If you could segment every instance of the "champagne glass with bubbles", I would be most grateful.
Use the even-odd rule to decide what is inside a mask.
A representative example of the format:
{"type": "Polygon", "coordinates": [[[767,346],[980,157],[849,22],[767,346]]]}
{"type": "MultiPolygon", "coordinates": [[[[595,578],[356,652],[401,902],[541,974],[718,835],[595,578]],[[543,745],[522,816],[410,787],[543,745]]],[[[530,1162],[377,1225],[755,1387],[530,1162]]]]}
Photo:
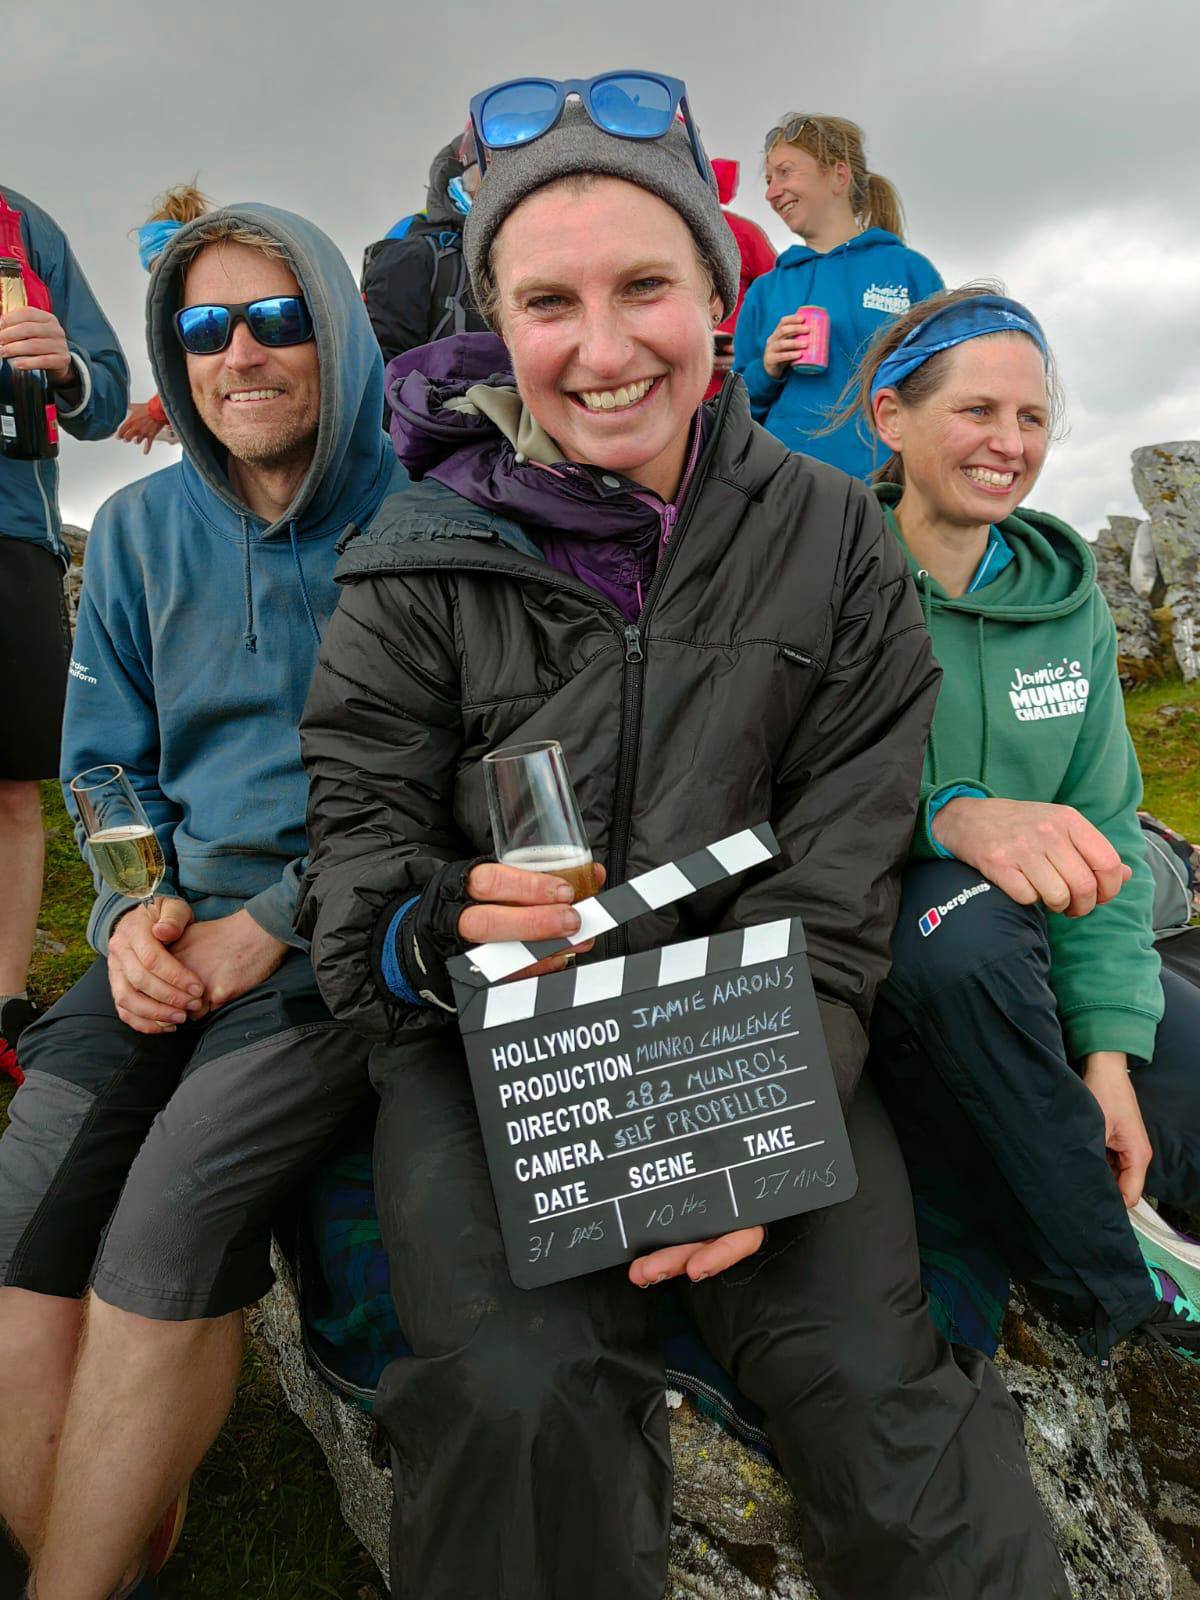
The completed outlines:
{"type": "Polygon", "coordinates": [[[121,765],[103,765],[86,770],[72,779],[70,785],[98,872],[113,890],[150,908],[166,868],[159,841],[134,790],[121,765]]]}
{"type": "Polygon", "coordinates": [[[492,830],[499,863],[529,871],[549,873],[570,883],[577,902],[597,893],[597,875],[560,744],[556,740],[512,745],[494,751],[483,757],[492,830]]]}

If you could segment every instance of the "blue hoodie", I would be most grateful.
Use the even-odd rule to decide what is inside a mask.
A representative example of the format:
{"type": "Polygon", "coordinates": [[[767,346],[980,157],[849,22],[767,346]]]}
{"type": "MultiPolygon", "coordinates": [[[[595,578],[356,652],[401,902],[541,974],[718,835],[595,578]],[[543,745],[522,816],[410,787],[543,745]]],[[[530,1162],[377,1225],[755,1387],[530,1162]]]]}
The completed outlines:
{"type": "Polygon", "coordinates": [[[753,417],[790,448],[829,463],[857,477],[867,479],[876,466],[876,443],[854,417],[830,433],[822,433],[867,343],[883,323],[944,286],[940,275],[926,258],[906,247],[893,233],[873,227],[823,255],[802,244],[783,252],[774,269],[750,284],[735,330],[734,367],[747,383],[753,417]],[[830,315],[830,353],[828,369],[821,373],[790,373],[779,379],[768,376],[761,359],[765,344],[781,318],[806,305],[822,305],[830,315]]]}
{"type": "MultiPolygon", "coordinates": [[[[316,226],[287,212],[259,204],[226,207],[179,231],[164,253],[150,285],[146,316],[150,358],[166,413],[184,448],[184,460],[122,489],[101,508],[89,538],[63,734],[62,779],[102,762],[124,765],[156,830],[167,862],[163,893],[182,895],[202,921],[246,908],[263,928],[285,942],[304,947],[291,928],[305,848],[306,781],[301,767],[298,726],[315,662],[320,630],[336,607],[336,543],[349,525],[369,523],[382,498],[408,484],[383,431],[383,363],[366,312],[344,257],[316,226]],[[321,377],[319,429],[312,464],[287,513],[270,526],[252,514],[230,486],[223,449],[203,424],[191,400],[184,355],[171,322],[181,290],[180,256],[196,230],[225,217],[281,243],[313,312],[321,377]]],[[[103,954],[113,922],[131,904],[98,881],[88,938],[103,954]]]]}
{"type": "MultiPolygon", "coordinates": [[[[129,375],[123,352],[60,228],[48,214],[4,184],[0,187],[10,207],[21,213],[20,233],[32,267],[49,291],[54,312],[64,329],[81,387],[80,399],[72,410],[60,405],[56,413],[63,429],[79,440],[98,440],[112,435],[128,411],[129,375]]],[[[68,554],[61,538],[61,520],[58,505],[58,460],[20,461],[0,456],[0,535],[28,541],[52,551],[66,563],[68,554]]]]}

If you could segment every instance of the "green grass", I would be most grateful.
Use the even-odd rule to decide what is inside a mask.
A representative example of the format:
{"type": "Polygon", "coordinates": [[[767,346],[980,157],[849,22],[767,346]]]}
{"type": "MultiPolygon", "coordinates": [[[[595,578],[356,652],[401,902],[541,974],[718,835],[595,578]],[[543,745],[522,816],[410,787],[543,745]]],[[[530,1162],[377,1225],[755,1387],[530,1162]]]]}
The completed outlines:
{"type": "Polygon", "coordinates": [[[165,1600],[224,1600],[236,1594],[259,1600],[379,1600],[384,1590],[379,1574],[342,1521],[333,1484],[315,1441],[287,1406],[278,1384],[251,1343],[244,1366],[242,1386],[231,1417],[193,1484],[188,1517],[179,1549],[156,1585],[165,1600]]]}
{"type": "Polygon", "coordinates": [[[85,938],[92,897],[91,875],[78,854],[71,825],[57,783],[41,785],[46,844],[45,885],[38,926],[52,943],[39,942],[30,969],[28,984],[32,999],[43,1005],[49,1004],[82,975],[95,956],[85,938]],[[54,945],[66,947],[58,951],[54,945]]]}
{"type": "Polygon", "coordinates": [[[1200,842],[1200,682],[1188,686],[1175,679],[1132,692],[1126,698],[1127,721],[1139,755],[1145,787],[1144,808],[1193,841],[1200,842]],[[1178,717],[1170,714],[1171,708],[1178,710],[1178,717]]]}
{"type": "MultiPolygon", "coordinates": [[[[384,1588],[377,1571],[349,1531],[340,1514],[335,1489],[318,1446],[287,1405],[277,1381],[252,1343],[248,1349],[239,1396],[228,1422],[193,1484],[189,1513],[178,1551],[157,1584],[163,1600],[225,1600],[234,1595],[257,1600],[380,1600],[384,1588]]],[[[84,937],[93,892],[90,875],[79,857],[57,784],[43,785],[43,809],[46,825],[46,881],[39,925],[53,945],[41,940],[30,969],[29,992],[41,1005],[52,1003],[95,959],[84,937]]],[[[0,1132],[13,1085],[0,1077],[0,1132]]]]}
{"type": "MultiPolygon", "coordinates": [[[[346,1529],[320,1450],[288,1408],[277,1383],[252,1344],[246,1359],[242,1389],[230,1419],[196,1479],[188,1519],[178,1553],[158,1584],[164,1600],[224,1600],[232,1594],[258,1600],[378,1600],[383,1590],[377,1572],[346,1529]]],[[[1191,839],[1200,839],[1200,789],[1195,774],[1200,746],[1200,687],[1167,682],[1128,695],[1127,716],[1145,775],[1146,808],[1191,839]],[[1178,707],[1178,716],[1161,712],[1178,707]]],[[[47,831],[46,891],[39,925],[61,950],[46,944],[36,952],[30,976],[30,991],[41,1004],[49,1004],[79,976],[93,958],[84,938],[91,895],[90,877],[80,861],[56,785],[45,785],[43,794],[47,831]]],[[[0,1088],[0,1130],[5,1124],[10,1088],[0,1088]]]]}

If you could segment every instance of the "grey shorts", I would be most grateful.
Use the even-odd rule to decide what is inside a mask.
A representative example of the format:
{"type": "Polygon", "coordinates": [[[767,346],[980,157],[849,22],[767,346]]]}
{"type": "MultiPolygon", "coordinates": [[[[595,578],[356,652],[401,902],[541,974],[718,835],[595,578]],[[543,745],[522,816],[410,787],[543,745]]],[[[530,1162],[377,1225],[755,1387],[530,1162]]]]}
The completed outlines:
{"type": "Polygon", "coordinates": [[[252,1304],[270,1288],[270,1221],[295,1184],[335,1143],[346,1119],[370,1101],[366,1042],[331,1017],[319,995],[307,956],[293,951],[270,979],[205,1019],[162,1037],[137,1034],[115,1016],[104,960],[98,960],[65,996],[21,1037],[26,1081],[10,1102],[10,1126],[0,1141],[0,1284],[61,1297],[79,1298],[90,1285],[103,1301],[150,1319],[175,1320],[215,1317],[252,1304]]]}

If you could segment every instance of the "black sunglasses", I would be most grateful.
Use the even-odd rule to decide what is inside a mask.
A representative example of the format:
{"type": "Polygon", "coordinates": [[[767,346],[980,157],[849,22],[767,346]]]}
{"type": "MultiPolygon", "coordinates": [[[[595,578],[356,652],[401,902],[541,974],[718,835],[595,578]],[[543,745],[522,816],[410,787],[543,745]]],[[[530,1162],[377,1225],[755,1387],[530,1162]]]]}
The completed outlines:
{"type": "Polygon", "coordinates": [[[178,311],[174,318],[178,339],[186,352],[197,355],[208,355],[221,352],[227,347],[237,323],[245,322],[256,341],[267,347],[276,348],[297,345],[312,339],[314,331],[311,313],[302,295],[282,295],[262,298],[251,302],[233,305],[211,304],[191,306],[178,311]]]}

